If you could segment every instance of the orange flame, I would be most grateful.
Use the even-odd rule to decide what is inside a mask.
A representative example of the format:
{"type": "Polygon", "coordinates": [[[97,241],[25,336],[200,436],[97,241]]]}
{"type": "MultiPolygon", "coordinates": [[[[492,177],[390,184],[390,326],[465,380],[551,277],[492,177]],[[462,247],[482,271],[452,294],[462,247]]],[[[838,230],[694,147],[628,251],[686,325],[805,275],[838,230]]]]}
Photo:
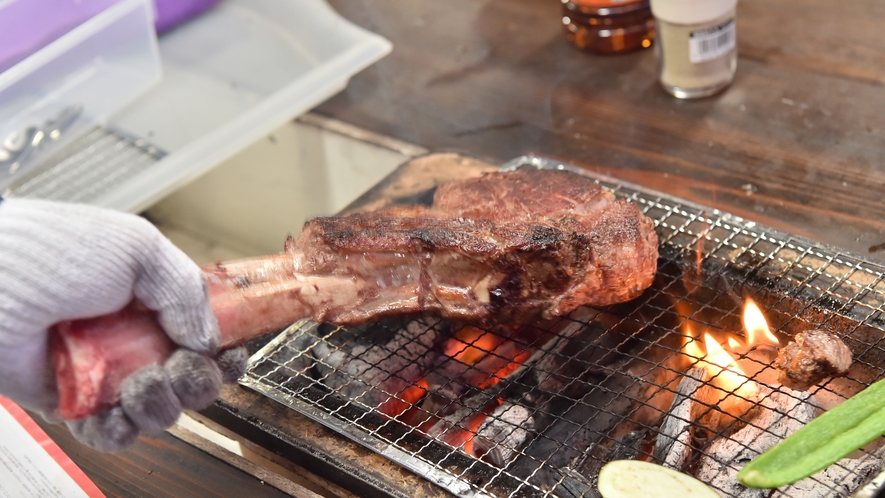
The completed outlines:
{"type": "Polygon", "coordinates": [[[759,344],[768,344],[776,346],[780,344],[777,338],[771,331],[766,319],[761,310],[752,299],[748,298],[745,303],[743,314],[743,325],[746,332],[748,346],[753,346],[759,344]]]}
{"type": "MultiPolygon", "coordinates": [[[[751,381],[740,367],[734,357],[709,333],[704,333],[704,348],[700,346],[698,340],[694,339],[689,326],[686,324],[685,331],[688,336],[683,351],[697,362],[695,366],[705,368],[711,377],[713,384],[724,390],[746,398],[755,394],[758,390],[755,382],[751,381]]],[[[772,332],[762,311],[754,301],[748,298],[745,303],[742,318],[744,328],[746,332],[746,345],[732,336],[727,339],[728,348],[732,351],[746,350],[758,345],[779,345],[778,339],[772,332]]]]}
{"type": "Polygon", "coordinates": [[[724,390],[735,393],[743,397],[751,396],[757,391],[755,383],[751,382],[732,356],[709,334],[705,334],[705,343],[707,354],[703,362],[705,367],[713,379],[713,383],[724,390]]]}
{"type": "Polygon", "coordinates": [[[688,338],[684,347],[685,354],[697,358],[696,367],[705,368],[712,379],[713,384],[726,391],[733,391],[744,397],[754,394],[756,390],[754,383],[750,382],[744,371],[740,367],[735,360],[715,339],[711,334],[705,333],[704,338],[705,349],[700,348],[697,340],[688,338]]]}

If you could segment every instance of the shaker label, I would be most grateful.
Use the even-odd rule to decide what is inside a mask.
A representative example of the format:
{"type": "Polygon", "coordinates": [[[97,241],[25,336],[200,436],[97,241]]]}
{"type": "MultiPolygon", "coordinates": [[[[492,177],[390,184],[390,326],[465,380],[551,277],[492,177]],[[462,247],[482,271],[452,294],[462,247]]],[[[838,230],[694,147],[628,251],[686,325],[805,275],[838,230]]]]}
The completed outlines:
{"type": "Polygon", "coordinates": [[[735,25],[735,20],[731,19],[719,25],[708,29],[691,32],[689,39],[689,58],[691,62],[695,64],[715,59],[730,52],[736,46],[735,25]]]}
{"type": "Polygon", "coordinates": [[[628,4],[641,3],[642,0],[571,0],[572,3],[580,6],[595,7],[609,7],[620,6],[628,4]]]}

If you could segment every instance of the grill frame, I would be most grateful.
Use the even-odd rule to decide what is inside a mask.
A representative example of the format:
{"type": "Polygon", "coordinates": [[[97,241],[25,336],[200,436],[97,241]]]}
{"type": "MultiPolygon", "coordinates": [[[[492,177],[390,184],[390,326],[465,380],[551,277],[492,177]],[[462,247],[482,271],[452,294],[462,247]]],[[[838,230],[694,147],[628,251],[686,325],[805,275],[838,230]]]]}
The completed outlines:
{"type": "MultiPolygon", "coordinates": [[[[839,300],[861,304],[867,296],[879,296],[878,303],[861,322],[865,322],[874,315],[880,317],[883,313],[885,268],[876,261],[773,229],[715,209],[708,208],[648,189],[603,176],[593,175],[584,170],[545,158],[524,156],[504,164],[503,170],[524,167],[570,169],[594,179],[620,196],[636,202],[648,213],[655,207],[669,212],[663,219],[650,216],[658,227],[663,224],[669,231],[660,243],[687,247],[692,246],[698,238],[709,238],[715,245],[704,250],[714,257],[721,251],[736,250],[739,254],[731,254],[725,262],[730,262],[748,253],[759,262],[751,272],[758,271],[783,253],[795,256],[783,260],[783,271],[776,277],[780,281],[793,279],[797,293],[791,298],[809,301],[807,309],[815,306],[816,299],[827,297],[838,304],[839,300]],[[859,271],[866,277],[859,289],[849,298],[839,293],[845,283],[853,283],[852,276],[859,271]],[[697,234],[696,226],[705,218],[708,232],[697,234]],[[720,228],[729,233],[728,237],[715,237],[715,231],[720,228]],[[802,289],[811,289],[815,295],[800,296],[802,289]],[[832,265],[841,270],[826,272],[832,265]],[[751,240],[739,244],[735,240],[751,240]],[[819,280],[827,285],[815,285],[819,280]],[[677,224],[671,220],[683,220],[677,224]]],[[[458,496],[491,496],[471,481],[471,475],[502,471],[475,458],[468,465],[469,474],[454,475],[441,465],[422,458],[413,451],[408,451],[391,443],[384,437],[320,407],[297,393],[290,393],[280,385],[268,384],[266,375],[259,373],[258,368],[295,337],[314,325],[307,321],[301,321],[290,327],[253,356],[246,374],[239,382],[281,403],[419,474],[458,496]]],[[[880,377],[882,373],[881,365],[870,365],[880,377]]],[[[427,440],[427,448],[443,444],[427,440]]],[[[544,491],[534,486],[536,494],[544,495],[544,491]]],[[[876,325],[875,330],[883,331],[883,325],[876,325]]],[[[840,315],[834,310],[831,317],[840,315]]]]}

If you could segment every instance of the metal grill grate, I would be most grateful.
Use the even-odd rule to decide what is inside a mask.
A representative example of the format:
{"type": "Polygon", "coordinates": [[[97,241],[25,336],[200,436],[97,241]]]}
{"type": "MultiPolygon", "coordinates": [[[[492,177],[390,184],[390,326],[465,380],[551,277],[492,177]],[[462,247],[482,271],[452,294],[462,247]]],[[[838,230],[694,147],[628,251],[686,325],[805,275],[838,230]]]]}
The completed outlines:
{"type": "MultiPolygon", "coordinates": [[[[242,383],[314,419],[418,473],[459,496],[596,496],[595,477],[604,462],[626,458],[661,459],[710,483],[723,496],[770,496],[735,486],[734,472],[758,450],[882,376],[885,362],[882,333],[885,322],[885,266],[720,212],[607,178],[596,179],[602,185],[636,204],[655,222],[662,246],[656,283],[641,297],[631,302],[597,310],[584,308],[557,320],[518,327],[480,330],[429,318],[402,318],[348,329],[305,321],[292,325],[253,357],[242,383]],[[731,394],[747,407],[737,419],[721,416],[711,426],[701,415],[684,418],[678,408],[687,372],[699,359],[682,351],[685,344],[710,331],[719,340],[742,335],[740,307],[747,296],[759,303],[782,344],[797,332],[816,327],[833,331],[852,349],[855,360],[847,378],[826,381],[808,393],[794,392],[775,383],[769,353],[759,348],[735,355],[760,390],[752,396],[731,394]],[[682,425],[683,433],[669,432],[682,425]]],[[[791,497],[848,495],[880,471],[883,449],[874,444],[859,455],[781,492],[791,497]]],[[[522,156],[504,167],[569,168],[545,159],[522,156]]],[[[717,404],[699,396],[700,389],[688,392],[704,414],[717,414],[717,404]]],[[[726,393],[714,380],[700,379],[699,388],[726,393]]]]}
{"type": "Polygon", "coordinates": [[[9,188],[5,195],[74,202],[89,202],[154,165],[165,156],[164,152],[142,140],[108,128],[96,127],[49,157],[44,161],[45,167],[40,168],[40,172],[23,179],[9,188]]]}

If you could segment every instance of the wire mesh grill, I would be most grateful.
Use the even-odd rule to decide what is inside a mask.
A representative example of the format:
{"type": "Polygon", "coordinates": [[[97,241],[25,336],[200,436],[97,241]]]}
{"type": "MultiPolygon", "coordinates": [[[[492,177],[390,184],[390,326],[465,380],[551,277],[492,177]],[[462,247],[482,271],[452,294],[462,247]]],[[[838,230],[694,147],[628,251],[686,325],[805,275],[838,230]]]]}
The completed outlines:
{"type": "Polygon", "coordinates": [[[45,165],[38,173],[23,179],[9,188],[7,195],[74,202],[89,202],[154,165],[166,154],[143,140],[109,128],[96,127],[44,160],[45,165]]]}
{"type": "MultiPolygon", "coordinates": [[[[637,204],[654,223],[661,242],[658,274],[652,287],[637,300],[603,309],[582,308],[557,320],[509,328],[476,329],[426,317],[387,319],[353,329],[302,321],[287,329],[254,356],[241,382],[407,467],[459,496],[597,496],[594,483],[599,470],[609,460],[631,458],[664,461],[705,481],[723,496],[770,496],[768,492],[739,487],[733,477],[744,463],[794,429],[882,376],[885,357],[882,339],[885,268],[875,262],[830,248],[721,212],[608,178],[593,178],[603,186],[637,204]],[[770,349],[752,348],[732,353],[757,391],[721,387],[714,378],[701,378],[691,390],[686,372],[704,363],[683,348],[707,331],[722,343],[728,337],[742,339],[741,308],[747,297],[757,301],[782,344],[796,333],[813,328],[825,329],[840,337],[853,352],[854,362],[846,378],[826,380],[804,393],[777,384],[770,349]],[[723,412],[724,396],[736,404],[730,415],[723,412]]],[[[859,454],[780,492],[782,497],[849,496],[881,470],[882,445],[874,443],[859,454]]],[[[570,168],[559,163],[530,156],[513,160],[504,167],[570,168]]]]}

